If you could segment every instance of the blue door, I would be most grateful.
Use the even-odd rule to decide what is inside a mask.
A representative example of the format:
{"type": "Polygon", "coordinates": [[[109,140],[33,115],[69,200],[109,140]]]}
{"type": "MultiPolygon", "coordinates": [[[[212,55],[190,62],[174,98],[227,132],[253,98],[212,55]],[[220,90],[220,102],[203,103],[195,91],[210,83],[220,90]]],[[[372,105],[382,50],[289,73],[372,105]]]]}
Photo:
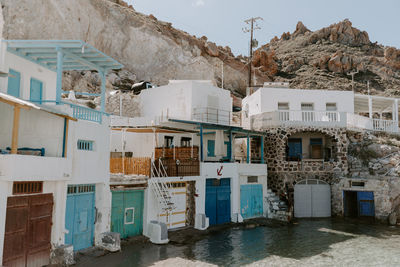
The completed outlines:
{"type": "Polygon", "coordinates": [[[75,251],[93,246],[95,217],[95,195],[94,191],[95,185],[70,185],[68,188],[66,211],[66,228],[68,232],[65,236],[65,243],[73,245],[75,251]]]}
{"type": "Polygon", "coordinates": [[[302,139],[300,138],[290,138],[288,141],[288,156],[289,160],[298,160],[302,158],[302,139]]]}
{"type": "Polygon", "coordinates": [[[357,194],[359,216],[375,216],[374,211],[374,197],[373,192],[368,192],[358,191],[357,194]]]}
{"type": "Polygon", "coordinates": [[[215,140],[208,140],[207,143],[207,156],[210,157],[215,157],[215,140]]]}
{"type": "Polygon", "coordinates": [[[209,219],[210,225],[223,224],[231,221],[231,206],[230,195],[231,191],[230,186],[230,178],[224,178],[219,180],[215,179],[206,179],[206,202],[205,209],[206,215],[209,219]]]}
{"type": "Polygon", "coordinates": [[[17,97],[20,97],[20,73],[14,70],[10,69],[9,70],[10,77],[9,75],[8,79],[8,83],[7,94],[17,97]]]}
{"type": "Polygon", "coordinates": [[[30,86],[30,101],[41,103],[42,98],[43,84],[42,82],[36,79],[32,78],[31,77],[30,86]]]}
{"type": "Polygon", "coordinates": [[[241,210],[241,214],[244,219],[246,219],[258,217],[262,216],[263,212],[263,194],[262,185],[260,184],[255,184],[253,185],[249,184],[247,185],[241,185],[240,190],[241,210]]]}

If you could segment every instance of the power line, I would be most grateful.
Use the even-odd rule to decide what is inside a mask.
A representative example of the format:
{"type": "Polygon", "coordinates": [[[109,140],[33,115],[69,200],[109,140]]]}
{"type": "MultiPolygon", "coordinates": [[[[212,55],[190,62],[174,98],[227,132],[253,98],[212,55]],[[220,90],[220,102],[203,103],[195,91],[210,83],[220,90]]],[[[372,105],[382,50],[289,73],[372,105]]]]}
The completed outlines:
{"type": "Polygon", "coordinates": [[[246,24],[250,26],[250,30],[247,26],[243,28],[242,29],[244,33],[246,33],[250,32],[250,43],[249,60],[248,64],[249,66],[248,83],[248,87],[251,87],[252,85],[252,66],[253,46],[254,43],[253,38],[253,32],[256,30],[262,29],[261,28],[257,23],[258,20],[263,20],[263,18],[259,17],[253,17],[244,21],[246,24]]]}

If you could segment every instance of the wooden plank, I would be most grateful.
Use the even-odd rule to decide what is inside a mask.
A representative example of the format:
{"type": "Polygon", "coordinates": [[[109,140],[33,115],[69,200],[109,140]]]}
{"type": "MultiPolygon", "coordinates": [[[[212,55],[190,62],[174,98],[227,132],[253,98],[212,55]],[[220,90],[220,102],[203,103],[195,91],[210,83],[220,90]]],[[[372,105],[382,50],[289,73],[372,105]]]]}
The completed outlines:
{"type": "Polygon", "coordinates": [[[14,113],[13,124],[12,139],[11,150],[11,154],[17,154],[18,146],[18,139],[19,127],[20,111],[20,107],[18,106],[14,106],[14,113]]]}

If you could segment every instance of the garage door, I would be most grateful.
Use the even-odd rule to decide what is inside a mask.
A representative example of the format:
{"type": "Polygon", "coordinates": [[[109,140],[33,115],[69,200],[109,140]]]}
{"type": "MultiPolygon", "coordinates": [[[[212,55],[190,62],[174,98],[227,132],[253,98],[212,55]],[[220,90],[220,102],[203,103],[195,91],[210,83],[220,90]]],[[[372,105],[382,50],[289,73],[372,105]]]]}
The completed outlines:
{"type": "Polygon", "coordinates": [[[210,225],[213,225],[227,223],[231,221],[231,203],[230,196],[231,192],[230,183],[230,178],[225,178],[221,179],[206,179],[206,198],[205,209],[206,215],[209,219],[210,225]]]}
{"type": "Polygon", "coordinates": [[[132,236],[141,235],[143,231],[143,214],[144,192],[143,190],[130,190],[118,191],[114,190],[116,191],[112,191],[112,202],[111,225],[111,231],[120,233],[121,238],[126,238],[132,236]]]}
{"type": "Polygon", "coordinates": [[[319,180],[307,179],[309,180],[304,180],[296,184],[294,188],[294,216],[298,218],[315,217],[331,217],[331,193],[329,185],[323,181],[319,180]]]}
{"type": "Polygon", "coordinates": [[[51,234],[53,202],[53,194],[40,194],[40,195],[9,197],[7,203],[6,220],[3,257],[3,266],[41,266],[49,264],[49,260],[51,245],[51,234]]]}
{"type": "Polygon", "coordinates": [[[68,232],[65,236],[65,244],[72,244],[75,251],[90,247],[93,245],[94,237],[95,211],[95,185],[68,185],[68,191],[66,207],[66,228],[68,232]]]}
{"type": "Polygon", "coordinates": [[[186,226],[186,215],[187,197],[186,182],[172,182],[169,187],[172,198],[171,202],[175,204],[175,209],[170,212],[169,216],[165,213],[160,214],[160,221],[167,224],[168,229],[172,229],[186,226]]]}
{"type": "Polygon", "coordinates": [[[241,216],[245,219],[253,218],[262,216],[263,214],[263,194],[262,185],[260,184],[256,184],[252,185],[248,184],[246,185],[241,185],[240,188],[241,216]]]}

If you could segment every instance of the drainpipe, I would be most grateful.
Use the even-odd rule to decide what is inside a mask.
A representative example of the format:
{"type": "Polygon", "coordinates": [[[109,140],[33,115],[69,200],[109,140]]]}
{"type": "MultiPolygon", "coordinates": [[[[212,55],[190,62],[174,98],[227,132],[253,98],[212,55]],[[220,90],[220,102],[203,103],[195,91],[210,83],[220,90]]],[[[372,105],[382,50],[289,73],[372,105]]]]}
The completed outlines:
{"type": "Polygon", "coordinates": [[[230,157],[230,162],[234,162],[234,141],[232,131],[230,131],[229,134],[229,138],[230,152],[229,159],[230,157]]]}
{"type": "Polygon", "coordinates": [[[106,76],[104,72],[99,70],[99,74],[101,78],[101,112],[105,112],[105,101],[106,85],[106,76]]]}

